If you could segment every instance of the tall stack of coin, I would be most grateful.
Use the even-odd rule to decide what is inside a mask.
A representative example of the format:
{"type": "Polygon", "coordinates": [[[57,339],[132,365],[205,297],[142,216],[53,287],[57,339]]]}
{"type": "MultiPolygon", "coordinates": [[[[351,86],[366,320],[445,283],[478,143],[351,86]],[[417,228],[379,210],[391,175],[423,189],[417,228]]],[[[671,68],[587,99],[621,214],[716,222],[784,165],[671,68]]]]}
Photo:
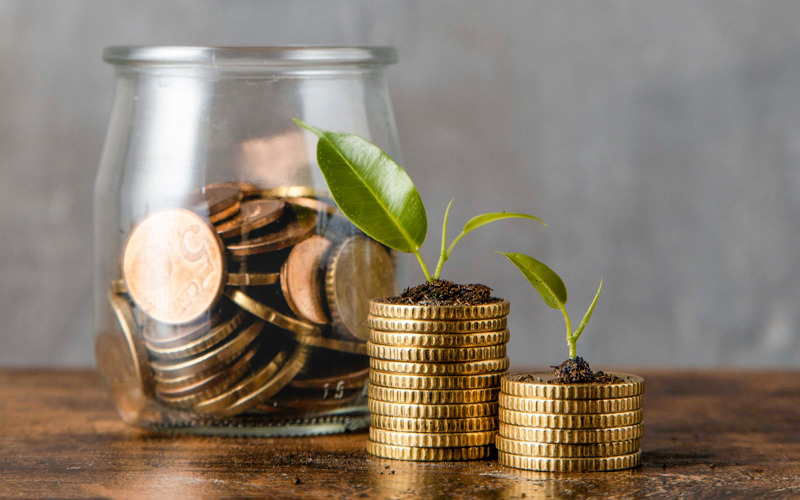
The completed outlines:
{"type": "Polygon", "coordinates": [[[502,301],[484,305],[460,306],[398,305],[374,300],[370,304],[368,320],[370,331],[368,350],[370,361],[369,409],[372,415],[367,451],[376,456],[394,459],[422,461],[470,460],[488,457],[498,428],[497,403],[501,377],[507,372],[509,362],[506,356],[508,302],[502,301]]]}
{"type": "MultiPolygon", "coordinates": [[[[394,294],[394,264],[390,252],[352,226],[332,203],[318,197],[308,188],[296,186],[265,191],[244,182],[208,185],[182,208],[166,208],[148,215],[130,231],[121,258],[121,278],[111,284],[110,302],[125,335],[125,343],[99,342],[98,358],[130,358],[134,368],[125,383],[164,406],[204,419],[227,418],[248,412],[280,417],[341,413],[342,407],[358,408],[366,415],[365,396],[368,373],[366,345],[370,330],[365,326],[369,299],[394,294]],[[130,351],[126,356],[116,351],[125,344],[130,351]]],[[[115,367],[99,362],[112,375],[115,367]]]]}
{"type": "Polygon", "coordinates": [[[643,431],[642,416],[642,395],[644,391],[644,380],[639,376],[615,373],[622,381],[615,383],[553,384],[553,373],[540,373],[508,375],[503,378],[499,398],[499,432],[496,441],[500,463],[511,467],[538,471],[567,472],[607,471],[631,468],[639,465],[641,459],[639,443],[643,431]]]}

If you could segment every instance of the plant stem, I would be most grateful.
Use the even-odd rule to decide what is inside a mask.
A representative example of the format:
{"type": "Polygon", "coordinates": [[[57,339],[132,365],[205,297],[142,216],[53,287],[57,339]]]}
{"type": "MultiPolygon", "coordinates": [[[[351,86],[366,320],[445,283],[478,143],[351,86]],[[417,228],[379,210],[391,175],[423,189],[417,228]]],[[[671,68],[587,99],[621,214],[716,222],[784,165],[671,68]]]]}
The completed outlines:
{"type": "Polygon", "coordinates": [[[577,355],[576,352],[576,345],[577,337],[573,337],[571,330],[571,325],[569,317],[564,306],[560,308],[565,319],[566,325],[566,339],[568,343],[569,349],[569,359],[575,359],[577,355]]]}
{"type": "Polygon", "coordinates": [[[417,258],[420,264],[426,279],[426,281],[432,281],[432,279],[428,270],[420,253],[419,254],[419,250],[414,250],[414,254],[417,258]]]}

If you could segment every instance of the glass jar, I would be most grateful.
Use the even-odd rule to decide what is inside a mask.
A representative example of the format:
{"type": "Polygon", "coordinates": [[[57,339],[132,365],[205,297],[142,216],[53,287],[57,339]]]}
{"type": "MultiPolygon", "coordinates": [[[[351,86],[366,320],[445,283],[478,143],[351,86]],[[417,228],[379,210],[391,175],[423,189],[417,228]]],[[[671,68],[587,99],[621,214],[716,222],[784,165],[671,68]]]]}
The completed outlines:
{"type": "Polygon", "coordinates": [[[129,424],[148,429],[217,434],[277,436],[328,433],[367,427],[366,386],[369,371],[366,343],[369,333],[365,324],[369,299],[395,294],[395,260],[389,250],[364,235],[337,210],[316,163],[316,138],[292,121],[295,117],[324,129],[355,133],[371,141],[400,161],[398,141],[384,70],[397,59],[393,48],[301,47],[269,48],[157,47],[110,47],[103,56],[116,70],[115,96],[95,186],[95,315],[97,367],[109,384],[120,415],[129,424]]]}

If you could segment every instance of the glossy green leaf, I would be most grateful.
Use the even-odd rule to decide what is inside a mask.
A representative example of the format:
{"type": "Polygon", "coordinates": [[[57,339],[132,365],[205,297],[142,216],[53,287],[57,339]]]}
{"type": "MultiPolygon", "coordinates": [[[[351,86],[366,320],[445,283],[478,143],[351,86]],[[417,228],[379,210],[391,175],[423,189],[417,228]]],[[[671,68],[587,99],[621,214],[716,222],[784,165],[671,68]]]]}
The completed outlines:
{"type": "Polygon", "coordinates": [[[527,280],[531,283],[541,296],[547,305],[555,309],[563,309],[567,301],[567,290],[562,280],[556,273],[543,263],[527,255],[516,253],[512,253],[496,252],[504,255],[520,270],[527,280]]]}
{"type": "Polygon", "coordinates": [[[535,220],[546,226],[545,222],[538,218],[527,214],[517,213],[497,212],[499,213],[489,213],[476,216],[469,220],[465,225],[462,231],[462,233],[466,234],[482,226],[495,221],[511,218],[523,218],[535,220]]]}
{"type": "Polygon", "coordinates": [[[363,138],[347,133],[326,131],[295,119],[296,123],[318,136],[317,160],[332,195],[342,212],[358,227],[371,237],[389,247],[402,252],[411,253],[417,252],[425,239],[427,228],[427,218],[421,198],[412,181],[403,168],[379,148],[363,138]]]}

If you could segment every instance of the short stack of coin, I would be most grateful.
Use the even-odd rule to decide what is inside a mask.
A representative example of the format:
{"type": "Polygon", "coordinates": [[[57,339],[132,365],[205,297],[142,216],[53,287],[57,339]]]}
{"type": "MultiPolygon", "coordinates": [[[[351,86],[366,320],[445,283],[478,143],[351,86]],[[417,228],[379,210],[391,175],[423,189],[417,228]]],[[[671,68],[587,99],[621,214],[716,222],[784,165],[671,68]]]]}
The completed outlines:
{"type": "MultiPolygon", "coordinates": [[[[135,368],[120,387],[130,387],[165,406],[204,418],[231,417],[250,411],[270,414],[270,418],[324,415],[327,411],[340,416],[342,407],[357,408],[363,427],[366,423],[367,341],[370,332],[365,323],[369,298],[394,294],[394,260],[385,247],[368,238],[345,219],[332,202],[317,196],[312,189],[299,185],[267,190],[248,183],[233,182],[209,185],[194,193],[184,208],[165,208],[149,214],[130,231],[121,258],[121,278],[112,282],[109,300],[124,333],[125,342],[110,342],[105,336],[98,346],[98,358],[129,358],[135,368]],[[126,342],[129,353],[119,353],[126,342]]],[[[115,367],[103,361],[107,378],[115,377],[115,367]]]]}
{"type": "Polygon", "coordinates": [[[474,460],[488,457],[497,431],[497,400],[502,376],[507,372],[509,362],[506,356],[508,302],[503,300],[485,305],[454,306],[400,305],[372,300],[368,320],[370,340],[367,346],[370,362],[369,408],[371,413],[371,425],[367,449],[370,454],[385,458],[420,461],[474,460]]]}
{"type": "Polygon", "coordinates": [[[642,416],[642,395],[644,391],[644,379],[638,376],[618,373],[611,373],[622,379],[619,383],[553,384],[553,373],[509,374],[503,378],[499,398],[499,432],[496,442],[500,464],[516,468],[539,471],[562,472],[582,472],[619,470],[639,466],[641,458],[639,443],[643,431],[642,416]]]}

